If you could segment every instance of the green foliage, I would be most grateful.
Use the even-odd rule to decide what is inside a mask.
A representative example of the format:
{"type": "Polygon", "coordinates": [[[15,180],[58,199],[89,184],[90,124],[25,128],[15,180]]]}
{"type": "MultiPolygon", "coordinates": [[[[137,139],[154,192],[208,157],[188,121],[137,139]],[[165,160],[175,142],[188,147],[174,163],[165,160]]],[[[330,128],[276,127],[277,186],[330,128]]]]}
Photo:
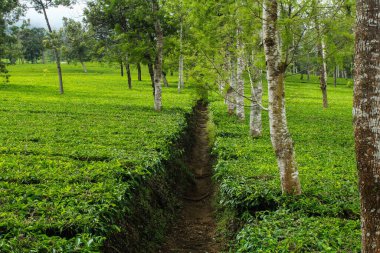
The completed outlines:
{"type": "Polygon", "coordinates": [[[297,212],[290,212],[284,209],[277,210],[279,211],[257,213],[255,218],[251,217],[236,237],[237,243],[237,250],[233,252],[316,252],[360,252],[360,244],[358,244],[358,238],[360,238],[360,223],[356,221],[327,217],[309,217],[297,212]]]}
{"type": "Polygon", "coordinates": [[[79,62],[83,64],[86,61],[90,60],[90,46],[91,42],[90,34],[82,25],[80,22],[76,22],[75,20],[71,19],[64,18],[64,27],[60,30],[63,42],[63,54],[67,61],[79,62]]]}
{"type": "MultiPolygon", "coordinates": [[[[65,96],[56,95],[54,65],[21,65],[11,66],[10,70],[14,77],[9,85],[0,86],[1,98],[0,152],[0,252],[88,252],[99,252],[101,246],[115,234],[124,233],[124,238],[130,238],[139,233],[149,234],[157,228],[157,238],[149,237],[153,243],[160,238],[160,232],[165,226],[164,215],[160,214],[160,206],[155,199],[159,196],[163,202],[172,202],[166,191],[168,182],[164,162],[174,157],[171,147],[180,137],[186,126],[185,115],[191,111],[192,100],[187,91],[180,95],[175,88],[164,89],[165,110],[159,114],[153,111],[153,104],[149,79],[146,72],[144,82],[138,84],[133,91],[127,89],[125,81],[119,77],[117,68],[89,64],[89,75],[83,74],[79,68],[63,64],[63,71],[66,77],[67,89],[65,96]],[[133,212],[147,212],[142,218],[147,222],[146,230],[134,230],[127,234],[137,215],[133,212]],[[147,192],[140,196],[136,194],[144,189],[147,192]]],[[[147,236],[140,237],[148,240],[147,236]]]]}
{"type": "Polygon", "coordinates": [[[19,3],[18,0],[0,0],[0,78],[4,78],[7,82],[9,78],[8,70],[6,68],[6,64],[2,61],[5,56],[5,42],[7,37],[6,36],[5,32],[9,21],[9,16],[8,18],[6,17],[11,11],[17,7],[19,3]]]}
{"type": "MultiPolygon", "coordinates": [[[[283,196],[281,192],[279,174],[270,139],[267,113],[263,113],[263,138],[251,140],[247,122],[243,124],[235,118],[227,115],[225,105],[219,101],[210,102],[216,127],[216,140],[213,152],[218,156],[215,179],[220,183],[219,203],[222,209],[233,210],[225,213],[234,213],[241,224],[239,228],[234,227],[237,236],[234,241],[235,245],[231,245],[231,252],[358,252],[360,247],[359,195],[357,185],[351,116],[352,98],[352,90],[342,85],[335,89],[330,88],[330,109],[324,111],[320,105],[320,92],[317,79],[309,83],[298,84],[299,75],[287,79],[287,109],[289,128],[294,141],[303,194],[297,197],[283,196]]],[[[232,220],[233,216],[225,219],[232,220]]]]}
{"type": "Polygon", "coordinates": [[[32,63],[36,63],[38,59],[40,59],[43,55],[44,48],[44,44],[43,41],[46,34],[45,29],[43,28],[32,28],[28,26],[22,26],[18,33],[19,33],[19,39],[21,43],[23,56],[25,60],[26,60],[32,63]]]}

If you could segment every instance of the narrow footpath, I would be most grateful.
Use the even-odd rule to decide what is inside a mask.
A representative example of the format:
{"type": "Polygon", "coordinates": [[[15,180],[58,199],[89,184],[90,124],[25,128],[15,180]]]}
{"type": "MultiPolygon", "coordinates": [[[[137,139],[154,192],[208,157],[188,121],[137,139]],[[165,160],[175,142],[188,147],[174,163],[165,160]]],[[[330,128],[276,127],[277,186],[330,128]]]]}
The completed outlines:
{"type": "Polygon", "coordinates": [[[162,253],[172,252],[201,253],[214,253],[219,252],[220,246],[216,240],[216,225],[212,203],[214,194],[214,189],[211,178],[212,174],[212,165],[210,155],[209,139],[207,130],[208,112],[206,106],[199,106],[195,112],[194,143],[191,153],[188,158],[187,165],[194,175],[194,179],[183,197],[183,207],[178,220],[174,225],[163,246],[160,251],[162,253]]]}

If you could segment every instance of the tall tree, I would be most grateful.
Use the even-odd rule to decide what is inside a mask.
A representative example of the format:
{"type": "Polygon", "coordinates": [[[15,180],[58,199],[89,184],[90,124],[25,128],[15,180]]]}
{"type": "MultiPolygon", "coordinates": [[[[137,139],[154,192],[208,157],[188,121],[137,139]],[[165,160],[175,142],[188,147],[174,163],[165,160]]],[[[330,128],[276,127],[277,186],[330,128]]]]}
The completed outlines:
{"type": "Polygon", "coordinates": [[[323,107],[326,108],[328,107],[327,84],[327,70],[326,47],[323,29],[321,26],[320,18],[322,14],[318,13],[319,2],[318,0],[314,0],[313,3],[313,12],[315,24],[315,28],[317,33],[317,49],[319,60],[319,66],[320,84],[320,88],[322,92],[323,103],[323,107]]]}
{"type": "Polygon", "coordinates": [[[265,53],[267,65],[268,97],[271,140],[277,159],[278,165],[280,172],[282,191],[287,194],[301,194],[301,189],[293,144],[293,142],[288,129],[285,106],[285,72],[288,63],[282,58],[279,39],[278,22],[278,5],[277,0],[264,0],[263,15],[263,37],[265,53]]]}
{"type": "Polygon", "coordinates": [[[355,69],[354,110],[355,139],[357,164],[359,175],[359,182],[361,205],[362,237],[362,253],[380,252],[380,144],[380,37],[380,0],[357,0],[356,38],[355,41],[355,69]]]}
{"type": "Polygon", "coordinates": [[[22,27],[22,28],[19,32],[20,36],[19,37],[21,42],[24,59],[32,63],[36,63],[38,59],[42,58],[44,49],[44,40],[46,33],[44,28],[38,28],[22,27]]]}
{"type": "Polygon", "coordinates": [[[64,55],[68,61],[79,62],[82,66],[84,72],[86,73],[87,69],[85,63],[87,61],[90,59],[89,54],[90,50],[89,48],[90,36],[87,30],[83,27],[81,23],[71,19],[63,18],[64,25],[61,29],[61,33],[63,38],[64,45],[63,50],[64,55]]]}
{"type": "Polygon", "coordinates": [[[239,120],[244,120],[245,118],[244,91],[244,78],[243,74],[245,69],[244,48],[244,44],[241,37],[242,35],[242,25],[241,27],[239,23],[238,25],[236,38],[237,36],[237,41],[236,45],[237,47],[236,52],[237,56],[236,87],[236,114],[239,120]]]}
{"type": "Polygon", "coordinates": [[[8,73],[5,63],[3,62],[5,41],[6,37],[5,34],[7,22],[8,18],[7,17],[8,14],[19,5],[19,1],[17,0],[0,0],[0,76],[2,76],[6,78],[7,81],[9,76],[8,73]]]}
{"type": "Polygon", "coordinates": [[[53,32],[49,19],[47,15],[47,9],[53,7],[66,6],[70,6],[76,2],[76,0],[29,0],[35,10],[39,13],[44,15],[45,21],[48,29],[50,41],[55,57],[59,81],[59,86],[60,94],[63,94],[64,92],[63,82],[62,77],[62,73],[60,56],[58,48],[56,44],[57,37],[55,33],[53,32]]]}
{"type": "Polygon", "coordinates": [[[154,69],[154,86],[155,90],[154,105],[156,111],[162,111],[162,86],[161,82],[162,74],[163,55],[164,37],[160,19],[160,12],[159,14],[160,9],[159,0],[152,0],[152,7],[154,20],[154,24],[156,41],[156,51],[154,69]]]}

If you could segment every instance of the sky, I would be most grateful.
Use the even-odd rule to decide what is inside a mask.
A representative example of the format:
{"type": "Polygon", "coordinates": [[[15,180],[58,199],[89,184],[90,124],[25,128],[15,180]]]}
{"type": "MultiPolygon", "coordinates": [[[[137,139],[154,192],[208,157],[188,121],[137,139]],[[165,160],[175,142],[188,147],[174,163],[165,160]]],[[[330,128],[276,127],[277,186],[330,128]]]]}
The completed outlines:
{"type": "MultiPolygon", "coordinates": [[[[50,8],[46,11],[51,25],[53,29],[58,29],[62,27],[63,23],[62,18],[65,17],[74,19],[80,22],[83,18],[83,10],[86,6],[85,1],[79,1],[81,2],[75,5],[70,9],[66,7],[50,8]]],[[[30,18],[31,26],[34,27],[41,27],[46,28],[46,23],[43,14],[38,13],[32,9],[29,9],[25,16],[26,17],[21,18],[25,20],[30,18]]]]}

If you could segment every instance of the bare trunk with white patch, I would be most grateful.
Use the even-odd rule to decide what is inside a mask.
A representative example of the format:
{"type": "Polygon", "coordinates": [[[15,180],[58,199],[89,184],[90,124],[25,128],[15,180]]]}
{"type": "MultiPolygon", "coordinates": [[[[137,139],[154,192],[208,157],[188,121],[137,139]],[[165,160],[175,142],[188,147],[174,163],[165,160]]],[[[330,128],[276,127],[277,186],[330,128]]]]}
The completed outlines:
{"type": "Polygon", "coordinates": [[[241,27],[238,27],[237,32],[237,68],[236,77],[237,81],[236,92],[236,114],[238,118],[238,119],[243,120],[245,119],[244,98],[244,80],[243,71],[245,67],[244,58],[244,45],[240,37],[241,32],[241,27]]]}
{"type": "Polygon", "coordinates": [[[272,144],[275,151],[280,173],[282,192],[286,194],[293,194],[297,195],[301,194],[301,189],[293,144],[292,139],[288,130],[287,123],[285,105],[285,88],[284,79],[286,67],[284,63],[282,63],[281,59],[277,26],[278,5],[276,0],[264,0],[263,17],[264,46],[267,65],[268,92],[270,131],[272,144]]]}
{"type": "Polygon", "coordinates": [[[249,73],[251,82],[251,101],[250,122],[250,135],[255,138],[261,136],[262,134],[262,107],[261,109],[262,101],[262,97],[263,93],[262,86],[262,82],[261,75],[254,74],[257,76],[253,77],[251,73],[249,73]]]}
{"type": "Polygon", "coordinates": [[[322,37],[319,47],[319,53],[321,58],[320,77],[320,87],[322,92],[323,102],[323,106],[324,108],[328,108],[327,86],[327,77],[328,79],[327,72],[326,53],[325,43],[323,38],[322,37]]]}
{"type": "Polygon", "coordinates": [[[362,253],[380,252],[380,109],[380,6],[380,0],[357,0],[357,9],[356,32],[355,49],[356,53],[355,60],[354,116],[356,153],[358,172],[359,170],[359,182],[361,206],[362,238],[362,253]]]}

